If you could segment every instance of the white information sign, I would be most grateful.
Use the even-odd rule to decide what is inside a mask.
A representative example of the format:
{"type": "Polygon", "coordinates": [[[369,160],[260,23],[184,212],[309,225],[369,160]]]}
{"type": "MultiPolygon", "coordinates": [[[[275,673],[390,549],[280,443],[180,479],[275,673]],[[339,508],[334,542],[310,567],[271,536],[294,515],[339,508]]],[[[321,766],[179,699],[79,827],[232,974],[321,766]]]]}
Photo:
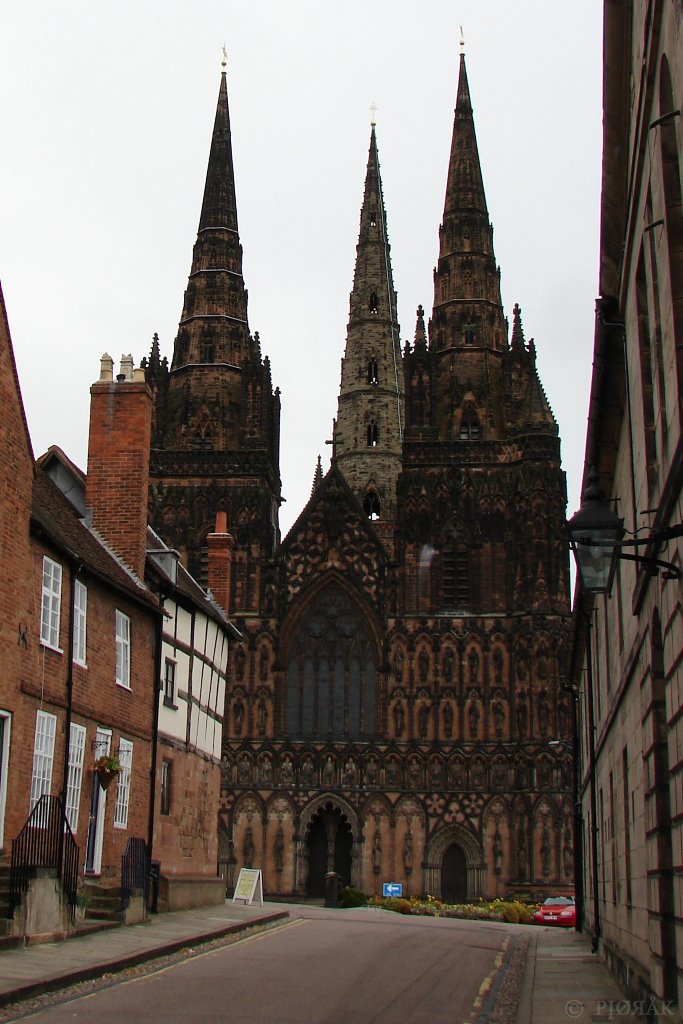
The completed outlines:
{"type": "Polygon", "coordinates": [[[242,867],[240,872],[233,896],[233,903],[241,901],[247,904],[253,903],[256,898],[261,906],[263,905],[262,873],[260,869],[246,868],[242,867]]]}

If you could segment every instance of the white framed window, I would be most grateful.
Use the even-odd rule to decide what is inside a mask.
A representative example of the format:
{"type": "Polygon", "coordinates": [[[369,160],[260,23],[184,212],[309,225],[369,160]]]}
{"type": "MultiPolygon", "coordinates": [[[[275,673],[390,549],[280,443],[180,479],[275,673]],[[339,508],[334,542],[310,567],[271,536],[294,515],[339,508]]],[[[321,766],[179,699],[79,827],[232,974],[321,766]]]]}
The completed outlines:
{"type": "Polygon", "coordinates": [[[52,776],[56,723],[56,716],[43,711],[38,711],[36,717],[36,725],[31,783],[30,802],[29,813],[33,810],[42,795],[50,793],[52,776]]]}
{"type": "Polygon", "coordinates": [[[86,663],[87,617],[87,587],[80,581],[76,579],[74,587],[73,628],[74,637],[73,652],[73,658],[74,662],[85,667],[86,663]]]}
{"type": "Polygon", "coordinates": [[[60,614],[61,607],[62,566],[44,555],[43,562],[41,624],[41,642],[47,646],[59,650],[60,614]]]}
{"type": "Polygon", "coordinates": [[[117,780],[116,801],[114,816],[114,827],[127,829],[130,791],[130,785],[133,750],[133,743],[121,737],[119,744],[119,759],[121,766],[121,771],[117,780]]]}
{"type": "Polygon", "coordinates": [[[82,782],[85,746],[86,740],[86,728],[73,722],[70,726],[69,756],[68,767],[66,802],[66,816],[72,832],[77,832],[82,782]]]}
{"type": "Polygon", "coordinates": [[[117,609],[116,614],[116,683],[130,690],[130,621],[129,617],[117,609]]]}
{"type": "Polygon", "coordinates": [[[175,707],[175,683],[176,663],[171,659],[166,658],[165,664],[163,702],[165,706],[175,707]]]}

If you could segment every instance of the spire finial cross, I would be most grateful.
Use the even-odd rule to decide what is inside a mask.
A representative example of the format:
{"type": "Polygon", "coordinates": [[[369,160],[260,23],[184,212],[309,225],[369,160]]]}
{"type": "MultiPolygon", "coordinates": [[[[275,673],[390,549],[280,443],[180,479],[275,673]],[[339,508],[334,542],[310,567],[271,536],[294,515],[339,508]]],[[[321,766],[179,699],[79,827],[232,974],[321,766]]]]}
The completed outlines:
{"type": "Polygon", "coordinates": [[[221,50],[222,48],[222,58],[221,65],[224,70],[227,65],[227,51],[226,46],[227,45],[223,44],[221,50]]]}
{"type": "Polygon", "coordinates": [[[377,106],[374,102],[370,105],[371,121],[371,126],[376,126],[376,120],[377,106]]]}
{"type": "Polygon", "coordinates": [[[464,53],[465,41],[464,37],[463,28],[461,24],[460,26],[460,45],[461,53],[464,53]]]}

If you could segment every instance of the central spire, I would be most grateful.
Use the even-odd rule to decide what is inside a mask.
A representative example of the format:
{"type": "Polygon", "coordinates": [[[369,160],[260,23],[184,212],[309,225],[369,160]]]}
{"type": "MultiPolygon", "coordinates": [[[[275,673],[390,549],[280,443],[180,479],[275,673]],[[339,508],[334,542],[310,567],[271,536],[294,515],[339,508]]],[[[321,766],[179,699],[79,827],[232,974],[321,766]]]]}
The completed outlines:
{"type": "Polygon", "coordinates": [[[460,57],[459,78],[442,225],[440,229],[440,247],[438,264],[435,274],[434,314],[431,334],[432,344],[438,350],[484,348],[500,350],[506,347],[506,330],[501,301],[499,275],[493,247],[493,230],[489,221],[464,53],[460,57]]]}
{"type": "Polygon", "coordinates": [[[337,418],[334,427],[334,461],[372,520],[376,520],[381,533],[395,517],[395,485],[400,470],[404,404],[396,293],[394,289],[374,119],[373,118],[366,174],[345,352],[343,360],[337,418]]]}

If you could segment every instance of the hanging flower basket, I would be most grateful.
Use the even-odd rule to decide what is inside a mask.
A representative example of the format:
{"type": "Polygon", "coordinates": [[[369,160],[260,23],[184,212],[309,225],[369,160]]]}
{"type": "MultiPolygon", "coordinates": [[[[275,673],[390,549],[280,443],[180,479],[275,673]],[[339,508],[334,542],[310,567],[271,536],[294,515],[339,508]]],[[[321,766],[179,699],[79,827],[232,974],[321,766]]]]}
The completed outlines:
{"type": "Polygon", "coordinates": [[[106,790],[111,783],[121,772],[121,764],[117,755],[104,755],[95,762],[94,769],[101,787],[106,790]]]}

